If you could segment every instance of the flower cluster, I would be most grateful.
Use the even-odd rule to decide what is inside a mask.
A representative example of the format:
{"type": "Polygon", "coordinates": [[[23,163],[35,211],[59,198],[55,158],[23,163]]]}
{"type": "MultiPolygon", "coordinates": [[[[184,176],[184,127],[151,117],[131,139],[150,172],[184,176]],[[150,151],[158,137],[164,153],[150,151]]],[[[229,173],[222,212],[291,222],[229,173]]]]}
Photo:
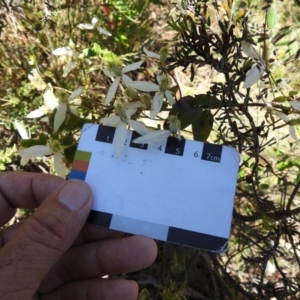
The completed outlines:
{"type": "MultiPolygon", "coordinates": [[[[114,140],[115,154],[119,157],[127,135],[126,127],[129,126],[143,136],[135,140],[136,143],[151,143],[167,137],[171,134],[177,133],[180,138],[180,126],[175,126],[170,124],[170,130],[156,131],[152,131],[140,122],[131,119],[130,117],[140,109],[145,110],[150,108],[149,118],[152,119],[156,118],[162,107],[165,98],[170,106],[175,105],[175,100],[170,89],[169,91],[172,82],[169,76],[163,72],[156,76],[157,83],[136,80],[132,80],[126,73],[137,70],[143,63],[143,61],[139,61],[124,67],[120,62],[109,62],[107,67],[103,69],[105,75],[112,79],[112,83],[106,95],[105,104],[109,105],[116,96],[117,89],[120,85],[124,93],[125,101],[121,102],[117,99],[115,102],[114,116],[102,118],[101,123],[105,125],[114,126],[117,128],[114,140]],[[148,93],[154,93],[153,97],[148,93]]],[[[159,60],[164,67],[168,53],[168,47],[163,47],[159,54],[149,51],[144,47],[144,51],[148,57],[154,58],[159,60]]]]}
{"type": "Polygon", "coordinates": [[[247,56],[253,60],[254,60],[254,62],[251,69],[247,72],[246,77],[243,88],[249,88],[259,81],[260,78],[262,78],[266,70],[265,62],[263,60],[259,54],[253,46],[247,42],[243,41],[242,40],[241,46],[243,51],[247,56]]]}
{"type": "MultiPolygon", "coordinates": [[[[144,51],[148,57],[159,60],[162,69],[156,77],[156,83],[138,80],[133,80],[128,74],[139,69],[143,65],[143,60],[124,66],[119,60],[112,60],[108,61],[103,69],[103,73],[111,79],[112,83],[107,92],[105,100],[105,104],[110,112],[113,106],[113,114],[107,117],[102,117],[99,122],[104,125],[116,127],[113,144],[116,158],[120,156],[127,137],[127,128],[131,128],[142,136],[134,142],[151,143],[166,138],[170,135],[176,135],[180,140],[180,121],[173,115],[169,121],[169,130],[155,130],[148,127],[142,122],[143,118],[155,119],[161,110],[165,99],[167,105],[174,106],[175,100],[171,91],[172,80],[167,73],[165,66],[168,54],[168,47],[163,47],[159,54],[149,51],[144,47],[144,51]]],[[[53,127],[52,135],[47,140],[40,143],[32,142],[25,144],[32,146],[27,146],[19,151],[21,158],[21,163],[26,164],[31,157],[37,157],[47,155],[53,155],[54,161],[54,167],[58,176],[65,177],[65,167],[63,161],[63,155],[66,147],[62,141],[63,137],[62,132],[71,116],[81,117],[77,110],[77,105],[84,90],[84,87],[78,87],[72,93],[44,82],[37,69],[34,69],[28,77],[33,87],[42,92],[43,98],[43,104],[26,115],[28,119],[40,118],[40,121],[51,122],[53,127]]],[[[76,66],[76,51],[71,42],[67,46],[61,47],[54,50],[51,54],[61,57],[66,57],[68,61],[64,68],[63,77],[67,76],[76,66]]],[[[94,17],[90,24],[79,24],[78,28],[82,30],[92,30],[97,29],[98,32],[110,36],[109,32],[102,28],[97,26],[98,20],[94,17]]],[[[18,129],[24,140],[30,141],[26,131],[19,122],[14,125],[18,129]]]]}

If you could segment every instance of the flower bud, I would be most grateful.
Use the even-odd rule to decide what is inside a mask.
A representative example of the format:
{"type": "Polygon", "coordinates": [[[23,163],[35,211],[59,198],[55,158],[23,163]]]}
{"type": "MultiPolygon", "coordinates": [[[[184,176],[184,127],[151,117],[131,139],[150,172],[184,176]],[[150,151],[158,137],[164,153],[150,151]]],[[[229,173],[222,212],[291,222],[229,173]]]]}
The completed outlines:
{"type": "Polygon", "coordinates": [[[171,84],[171,80],[170,78],[166,76],[162,76],[161,80],[159,84],[160,90],[161,92],[165,92],[167,89],[168,91],[168,89],[171,84]]]}
{"type": "Polygon", "coordinates": [[[169,51],[169,50],[168,46],[165,46],[161,48],[159,52],[160,56],[160,59],[162,63],[165,63],[167,59],[169,51]]]}
{"type": "Polygon", "coordinates": [[[147,109],[151,109],[152,102],[152,98],[149,94],[145,93],[142,93],[140,96],[141,102],[145,105],[147,109]]]}
{"type": "Polygon", "coordinates": [[[138,94],[136,90],[132,87],[128,86],[125,90],[125,94],[129,101],[131,101],[137,98],[138,96],[138,94]]]}

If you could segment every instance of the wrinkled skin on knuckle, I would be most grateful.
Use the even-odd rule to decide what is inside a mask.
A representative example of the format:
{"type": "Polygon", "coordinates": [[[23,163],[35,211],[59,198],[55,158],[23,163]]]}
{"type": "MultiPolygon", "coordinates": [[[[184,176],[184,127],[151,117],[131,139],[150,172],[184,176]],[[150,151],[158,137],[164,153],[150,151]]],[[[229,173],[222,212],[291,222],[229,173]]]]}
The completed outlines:
{"type": "Polygon", "coordinates": [[[62,248],[66,241],[70,239],[71,229],[68,220],[66,220],[66,216],[62,216],[53,214],[49,215],[38,214],[38,215],[33,214],[31,217],[32,218],[24,227],[24,233],[27,237],[29,241],[28,242],[34,243],[46,248],[55,250],[60,252],[63,250],[62,248]]]}

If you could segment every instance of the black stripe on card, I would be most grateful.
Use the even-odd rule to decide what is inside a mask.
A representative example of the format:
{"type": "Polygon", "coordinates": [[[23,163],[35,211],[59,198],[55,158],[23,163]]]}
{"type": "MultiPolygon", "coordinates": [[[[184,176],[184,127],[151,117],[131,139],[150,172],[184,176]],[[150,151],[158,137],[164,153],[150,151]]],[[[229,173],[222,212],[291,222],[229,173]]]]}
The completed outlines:
{"type": "Polygon", "coordinates": [[[99,125],[95,140],[99,142],[110,143],[114,142],[113,141],[114,136],[116,128],[114,127],[99,125]]]}
{"type": "Polygon", "coordinates": [[[214,236],[197,232],[187,230],[173,227],[170,227],[168,234],[167,241],[188,246],[198,248],[205,250],[217,252],[224,252],[227,247],[228,239],[214,236]]]}
{"type": "Polygon", "coordinates": [[[108,213],[91,210],[91,211],[86,222],[88,224],[96,225],[99,226],[107,228],[111,227],[110,226],[113,215],[108,213]]]}
{"type": "Polygon", "coordinates": [[[223,149],[222,145],[211,144],[209,143],[204,143],[203,148],[201,159],[203,160],[207,160],[207,161],[219,163],[221,162],[222,150],[223,149]]]}
{"type": "Polygon", "coordinates": [[[178,140],[178,139],[173,137],[169,137],[167,140],[166,148],[165,149],[165,153],[170,154],[176,155],[179,156],[183,156],[185,144],[185,140],[184,139],[178,140]]]}
{"type": "Polygon", "coordinates": [[[132,141],[137,138],[141,136],[140,134],[135,131],[134,132],[133,130],[132,135],[130,143],[129,147],[130,146],[132,148],[136,148],[142,150],[147,150],[148,148],[148,144],[141,144],[133,143],[132,141]]]}

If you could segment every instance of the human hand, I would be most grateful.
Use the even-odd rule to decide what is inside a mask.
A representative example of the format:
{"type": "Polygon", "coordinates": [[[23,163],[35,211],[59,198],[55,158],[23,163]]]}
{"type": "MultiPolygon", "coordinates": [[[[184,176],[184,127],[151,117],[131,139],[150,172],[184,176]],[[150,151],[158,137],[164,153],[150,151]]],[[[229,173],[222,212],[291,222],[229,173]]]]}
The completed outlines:
{"type": "Polygon", "coordinates": [[[0,231],[0,300],[29,300],[33,299],[48,300],[78,299],[82,300],[103,299],[123,300],[137,299],[138,287],[136,282],[122,279],[106,279],[100,278],[107,274],[116,274],[136,271],[147,267],[155,260],[157,249],[155,242],[151,239],[141,236],[121,237],[121,233],[88,225],[84,225],[92,205],[92,192],[86,183],[76,180],[66,181],[56,176],[32,173],[2,172],[0,176],[0,226],[6,224],[14,215],[17,208],[40,208],[25,221],[15,224],[0,231]]]}

